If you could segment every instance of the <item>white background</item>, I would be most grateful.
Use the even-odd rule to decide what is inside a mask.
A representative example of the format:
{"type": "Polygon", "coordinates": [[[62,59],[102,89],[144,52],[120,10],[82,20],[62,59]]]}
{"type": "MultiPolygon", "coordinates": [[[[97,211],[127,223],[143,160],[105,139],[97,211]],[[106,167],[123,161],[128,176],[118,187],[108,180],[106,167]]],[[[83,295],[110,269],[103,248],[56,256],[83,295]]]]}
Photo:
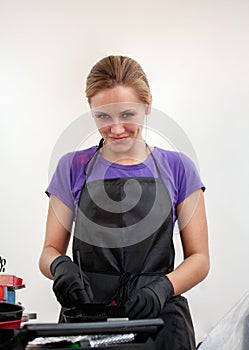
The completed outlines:
{"type": "Polygon", "coordinates": [[[43,242],[48,201],[44,193],[48,183],[49,163],[53,148],[63,131],[77,118],[89,110],[84,95],[85,79],[92,65],[102,57],[111,54],[123,54],[133,57],[141,64],[148,76],[152,90],[154,107],[169,115],[187,134],[197,154],[201,176],[206,186],[206,202],[210,236],[211,270],[207,280],[187,293],[189,300],[198,339],[202,339],[248,290],[249,241],[248,236],[248,191],[249,168],[248,164],[249,94],[249,1],[241,0],[142,0],[98,0],[0,0],[0,104],[1,126],[0,130],[1,182],[1,228],[0,257],[7,259],[6,272],[22,277],[26,284],[26,289],[18,291],[18,298],[24,305],[27,312],[37,312],[39,322],[56,322],[59,308],[51,289],[51,282],[41,275],[38,269],[38,260],[43,242]]]}

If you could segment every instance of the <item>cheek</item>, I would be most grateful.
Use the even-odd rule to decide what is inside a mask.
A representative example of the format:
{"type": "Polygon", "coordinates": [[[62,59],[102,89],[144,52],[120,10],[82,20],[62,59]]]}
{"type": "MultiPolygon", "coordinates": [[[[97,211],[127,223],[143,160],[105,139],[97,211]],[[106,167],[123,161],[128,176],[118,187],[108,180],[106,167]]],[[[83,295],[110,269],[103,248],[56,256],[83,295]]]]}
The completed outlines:
{"type": "Polygon", "coordinates": [[[142,130],[143,126],[139,124],[133,124],[127,123],[125,126],[127,130],[128,130],[134,133],[138,133],[142,130]]]}
{"type": "Polygon", "coordinates": [[[140,125],[136,122],[132,122],[127,120],[128,121],[124,121],[123,124],[123,126],[128,129],[135,129],[140,125]]]}
{"type": "Polygon", "coordinates": [[[100,123],[96,123],[96,125],[100,133],[103,134],[107,133],[110,129],[110,126],[108,125],[103,125],[100,123]]]}

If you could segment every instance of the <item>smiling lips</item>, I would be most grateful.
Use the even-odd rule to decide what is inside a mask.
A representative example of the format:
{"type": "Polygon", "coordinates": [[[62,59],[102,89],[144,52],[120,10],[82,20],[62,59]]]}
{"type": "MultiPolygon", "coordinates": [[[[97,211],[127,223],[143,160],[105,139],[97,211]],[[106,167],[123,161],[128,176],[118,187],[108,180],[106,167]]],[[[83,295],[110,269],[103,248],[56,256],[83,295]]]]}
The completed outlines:
{"type": "Polygon", "coordinates": [[[128,136],[124,137],[111,137],[109,138],[111,142],[120,142],[124,141],[128,139],[128,136]]]}

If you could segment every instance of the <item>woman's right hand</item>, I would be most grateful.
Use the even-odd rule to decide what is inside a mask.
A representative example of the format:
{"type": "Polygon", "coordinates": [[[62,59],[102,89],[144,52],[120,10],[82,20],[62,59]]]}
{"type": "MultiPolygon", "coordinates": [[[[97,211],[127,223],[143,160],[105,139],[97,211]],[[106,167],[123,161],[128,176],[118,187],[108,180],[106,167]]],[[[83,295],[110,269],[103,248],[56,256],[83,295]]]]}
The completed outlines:
{"type": "Polygon", "coordinates": [[[70,234],[73,220],[73,212],[59,199],[51,194],[49,205],[47,220],[45,241],[39,263],[40,269],[43,274],[50,279],[54,280],[53,285],[53,290],[57,299],[62,306],[71,307],[81,303],[87,303],[91,302],[93,298],[93,294],[86,275],[80,272],[79,268],[66,254],[70,238],[70,234]],[[83,279],[84,285],[82,282],[83,279]]]}
{"type": "Polygon", "coordinates": [[[58,256],[52,263],[50,267],[51,273],[54,277],[53,290],[59,303],[64,307],[70,308],[79,305],[83,303],[89,303],[93,301],[93,293],[87,277],[84,272],[80,272],[78,265],[73,262],[68,256],[62,255],[64,256],[58,256]]]}

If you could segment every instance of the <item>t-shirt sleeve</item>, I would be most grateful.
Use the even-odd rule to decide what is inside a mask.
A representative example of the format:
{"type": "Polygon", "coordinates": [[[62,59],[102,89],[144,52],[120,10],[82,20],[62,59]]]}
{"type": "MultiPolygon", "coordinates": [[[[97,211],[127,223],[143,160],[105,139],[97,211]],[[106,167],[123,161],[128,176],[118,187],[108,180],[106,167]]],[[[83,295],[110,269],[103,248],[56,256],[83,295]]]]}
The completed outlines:
{"type": "Polygon", "coordinates": [[[201,179],[198,171],[196,166],[192,160],[189,157],[182,153],[179,153],[180,158],[179,156],[178,180],[177,178],[178,184],[178,196],[177,205],[187,198],[190,194],[199,189],[205,190],[205,187],[201,179]]]}
{"type": "Polygon", "coordinates": [[[71,184],[71,166],[72,162],[73,154],[69,153],[60,158],[60,159],[51,180],[48,187],[45,192],[48,196],[53,195],[59,199],[70,209],[74,212],[74,201],[72,193],[71,184]]]}

